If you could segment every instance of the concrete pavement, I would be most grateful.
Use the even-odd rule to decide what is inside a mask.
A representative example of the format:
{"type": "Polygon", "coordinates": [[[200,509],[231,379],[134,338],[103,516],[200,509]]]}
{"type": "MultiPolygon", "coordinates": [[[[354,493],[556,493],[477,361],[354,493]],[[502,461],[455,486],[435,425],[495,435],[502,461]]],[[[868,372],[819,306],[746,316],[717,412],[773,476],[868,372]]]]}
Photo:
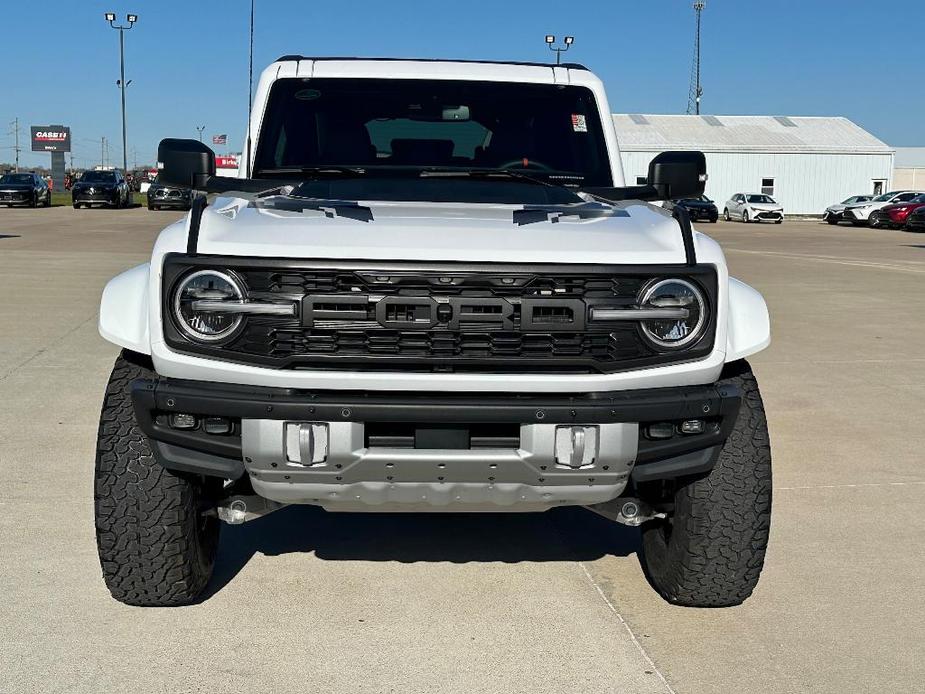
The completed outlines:
{"type": "Polygon", "coordinates": [[[215,580],[201,604],[177,609],[130,609],[111,600],[99,575],[92,525],[92,465],[99,401],[116,350],[98,337],[95,324],[99,292],[109,276],[146,259],[157,230],[180,215],[168,212],[53,209],[0,210],[0,594],[0,692],[175,692],[215,690],[357,692],[914,692],[925,682],[925,593],[922,589],[925,431],[917,422],[925,389],[925,328],[912,309],[925,291],[925,236],[803,223],[765,226],[720,223],[703,228],[724,243],[733,274],[761,289],[770,303],[775,337],[771,349],[753,360],[769,412],[775,468],[775,500],[771,544],[764,576],[754,596],[740,608],[698,611],[668,606],[646,584],[636,558],[638,535],[577,508],[539,515],[441,516],[334,515],[313,508],[290,508],[249,525],[225,528],[215,580]]]}

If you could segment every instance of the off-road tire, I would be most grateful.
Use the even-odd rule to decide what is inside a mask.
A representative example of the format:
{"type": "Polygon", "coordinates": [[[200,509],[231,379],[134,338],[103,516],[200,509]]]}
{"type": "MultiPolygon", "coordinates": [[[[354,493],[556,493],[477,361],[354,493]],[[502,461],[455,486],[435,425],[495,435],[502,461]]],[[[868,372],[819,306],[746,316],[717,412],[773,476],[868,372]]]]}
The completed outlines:
{"type": "Polygon", "coordinates": [[[219,520],[203,513],[208,507],[208,490],[202,478],[172,473],[155,461],[150,442],[136,422],[129,388],[134,380],[153,376],[153,370],[145,357],[126,351],[117,358],[105,392],[98,435],[94,490],[97,545],[104,580],[113,597],[123,603],[141,606],[174,606],[189,603],[202,592],[211,577],[219,537],[219,520]]]}
{"type": "Polygon", "coordinates": [[[738,386],[742,393],[742,402],[735,425],[712,471],[707,475],[679,485],[674,494],[674,512],[668,521],[653,521],[643,525],[640,561],[649,582],[671,604],[696,607],[721,607],[738,605],[752,594],[762,569],[769,535],[771,510],[771,455],[765,412],[756,380],[744,359],[728,366],[721,383],[738,386]]]}

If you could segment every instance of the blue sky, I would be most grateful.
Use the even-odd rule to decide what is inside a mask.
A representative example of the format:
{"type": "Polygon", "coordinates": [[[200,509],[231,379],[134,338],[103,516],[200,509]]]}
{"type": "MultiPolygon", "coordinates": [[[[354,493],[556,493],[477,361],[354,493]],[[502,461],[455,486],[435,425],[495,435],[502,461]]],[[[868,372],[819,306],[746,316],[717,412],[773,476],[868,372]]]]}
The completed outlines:
{"type": "MultiPolygon", "coordinates": [[[[164,136],[197,137],[197,125],[206,125],[205,136],[227,132],[230,149],[240,149],[247,108],[247,29],[249,0],[46,0],[40,4],[1,0],[4,10],[0,33],[4,65],[0,99],[0,161],[12,161],[10,121],[19,117],[27,150],[29,125],[54,123],[72,126],[77,165],[98,164],[101,135],[111,140],[110,159],[121,162],[121,132],[118,87],[118,35],[102,18],[106,10],[137,13],[141,20],[126,36],[128,91],[129,165],[136,149],[139,164],[154,161],[157,142],[164,136]]],[[[686,108],[695,19],[689,0],[587,0],[581,3],[545,0],[468,0],[464,2],[409,0],[256,0],[255,72],[282,54],[546,60],[552,57],[542,42],[546,32],[577,37],[567,59],[584,63],[599,74],[607,85],[612,108],[617,112],[683,113],[686,108]]],[[[704,113],[726,114],[845,115],[893,146],[925,146],[925,92],[920,86],[922,0],[893,0],[886,5],[858,0],[707,0],[703,37],[704,113]]],[[[23,165],[49,164],[48,154],[22,154],[23,165]]]]}

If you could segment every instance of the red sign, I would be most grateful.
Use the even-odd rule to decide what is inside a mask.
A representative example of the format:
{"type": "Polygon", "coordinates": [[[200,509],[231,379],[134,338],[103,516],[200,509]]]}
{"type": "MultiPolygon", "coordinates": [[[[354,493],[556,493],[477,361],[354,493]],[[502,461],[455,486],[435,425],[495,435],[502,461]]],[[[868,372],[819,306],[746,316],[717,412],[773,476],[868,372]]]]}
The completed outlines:
{"type": "Polygon", "coordinates": [[[239,160],[237,155],[217,155],[215,158],[217,169],[239,169],[239,160]]]}

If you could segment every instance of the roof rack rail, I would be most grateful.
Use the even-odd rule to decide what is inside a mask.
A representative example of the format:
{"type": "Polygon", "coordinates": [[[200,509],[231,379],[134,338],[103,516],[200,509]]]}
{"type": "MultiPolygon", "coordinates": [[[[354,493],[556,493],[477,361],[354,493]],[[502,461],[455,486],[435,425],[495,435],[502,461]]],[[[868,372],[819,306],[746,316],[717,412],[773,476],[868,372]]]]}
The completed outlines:
{"type": "Polygon", "coordinates": [[[585,65],[578,63],[563,63],[559,65],[547,62],[514,61],[465,59],[418,58],[336,56],[307,56],[296,54],[287,54],[278,58],[275,62],[308,60],[319,61],[381,61],[404,62],[434,62],[465,63],[499,65],[546,67],[559,67],[580,70],[589,70],[585,65]]]}

